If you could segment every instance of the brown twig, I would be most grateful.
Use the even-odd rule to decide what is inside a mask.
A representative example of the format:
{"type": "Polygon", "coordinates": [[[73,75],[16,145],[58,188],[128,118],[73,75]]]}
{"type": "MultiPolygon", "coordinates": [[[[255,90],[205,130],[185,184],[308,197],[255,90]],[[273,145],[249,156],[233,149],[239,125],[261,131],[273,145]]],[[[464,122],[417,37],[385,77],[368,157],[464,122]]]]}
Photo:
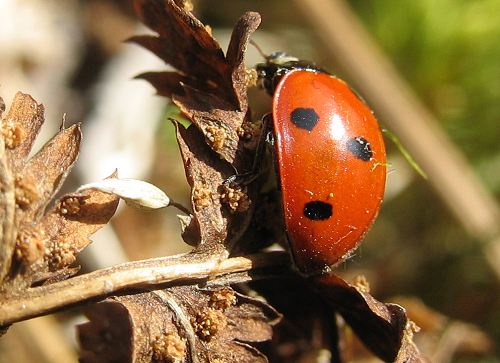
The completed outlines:
{"type": "Polygon", "coordinates": [[[284,267],[290,264],[288,256],[285,252],[270,252],[241,257],[225,259],[220,255],[196,254],[186,254],[145,260],[126,263],[79,276],[50,285],[31,288],[15,296],[5,298],[0,309],[0,326],[5,326],[20,321],[47,314],[62,309],[71,305],[77,305],[92,299],[102,298],[126,289],[152,289],[168,283],[175,285],[183,285],[197,283],[218,278],[223,276],[225,282],[229,281],[226,275],[235,274],[236,282],[241,282],[240,272],[272,267],[284,267]]]}

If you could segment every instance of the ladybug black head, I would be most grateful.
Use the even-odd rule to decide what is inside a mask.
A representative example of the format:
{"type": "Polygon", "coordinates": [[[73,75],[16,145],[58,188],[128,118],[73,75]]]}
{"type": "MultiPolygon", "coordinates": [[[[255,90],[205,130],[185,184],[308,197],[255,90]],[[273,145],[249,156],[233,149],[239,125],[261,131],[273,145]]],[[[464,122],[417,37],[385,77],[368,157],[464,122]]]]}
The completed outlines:
{"type": "Polygon", "coordinates": [[[278,65],[282,65],[291,63],[295,63],[299,62],[299,59],[288,54],[282,51],[276,51],[265,57],[266,61],[266,63],[278,65]]]}
{"type": "Polygon", "coordinates": [[[274,91],[282,76],[292,70],[299,69],[317,72],[326,72],[315,66],[315,64],[311,62],[301,60],[298,58],[291,56],[284,52],[280,51],[276,51],[265,57],[265,62],[257,64],[255,68],[256,68],[259,85],[267,91],[271,95],[273,95],[274,91]]]}

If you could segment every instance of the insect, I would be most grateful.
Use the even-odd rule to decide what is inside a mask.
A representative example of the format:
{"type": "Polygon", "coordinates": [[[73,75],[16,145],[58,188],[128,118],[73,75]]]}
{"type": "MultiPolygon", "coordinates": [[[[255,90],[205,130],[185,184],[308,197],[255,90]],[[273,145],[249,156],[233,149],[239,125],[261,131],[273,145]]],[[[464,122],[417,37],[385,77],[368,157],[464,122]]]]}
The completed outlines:
{"type": "Polygon", "coordinates": [[[259,82],[272,96],[272,113],[275,149],[282,195],[282,202],[287,236],[296,265],[303,273],[312,273],[324,270],[348,258],[357,247],[371,226],[378,213],[384,192],[386,176],[386,154],[380,127],[371,110],[350,88],[344,81],[309,63],[305,62],[281,52],[276,52],[266,57],[266,62],[256,66],[259,82]]]}

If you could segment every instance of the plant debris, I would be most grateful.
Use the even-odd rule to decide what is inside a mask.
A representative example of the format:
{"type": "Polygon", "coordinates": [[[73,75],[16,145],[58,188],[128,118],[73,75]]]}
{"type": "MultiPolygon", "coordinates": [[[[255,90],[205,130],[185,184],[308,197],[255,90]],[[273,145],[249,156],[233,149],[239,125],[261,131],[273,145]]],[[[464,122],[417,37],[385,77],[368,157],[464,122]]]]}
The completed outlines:
{"type": "Polygon", "coordinates": [[[266,358],[249,344],[270,340],[272,333],[272,328],[280,319],[280,314],[267,304],[240,294],[228,287],[201,289],[189,287],[175,287],[167,290],[150,292],[131,296],[113,297],[86,311],[90,321],[78,327],[80,340],[83,350],[81,362],[103,361],[101,357],[106,357],[106,361],[135,362],[224,362],[228,361],[247,362],[267,362],[266,358]],[[110,338],[103,344],[102,339],[103,334],[110,338]]]}
{"type": "MultiPolygon", "coordinates": [[[[243,66],[243,59],[249,37],[259,24],[260,15],[248,12],[235,25],[226,57],[208,29],[185,8],[183,1],[165,0],[136,0],[134,4],[141,20],[159,36],[137,36],[130,40],[147,48],[176,69],[176,71],[147,73],[138,77],[148,80],[156,89],[159,94],[171,98],[191,124],[188,128],[176,122],[178,141],[188,181],[192,189],[193,218],[184,222],[190,241],[200,240],[197,251],[210,251],[210,247],[223,246],[231,253],[246,253],[266,246],[266,241],[279,239],[280,234],[272,226],[282,227],[282,223],[273,222],[280,213],[276,205],[276,194],[263,192],[263,177],[245,186],[228,183],[228,178],[238,172],[251,170],[254,151],[260,130],[251,120],[246,91],[248,73],[243,66]],[[199,238],[193,238],[193,228],[198,226],[199,238]]],[[[300,279],[302,287],[297,290],[311,301],[304,304],[296,303],[302,300],[288,289],[269,291],[265,285],[275,286],[267,281],[260,293],[279,307],[284,307],[286,321],[290,319],[287,308],[294,304],[301,311],[297,315],[310,331],[321,331],[326,343],[322,346],[340,360],[342,343],[335,324],[335,316],[338,312],[372,351],[384,360],[419,361],[419,354],[412,342],[412,331],[403,309],[396,305],[380,303],[368,294],[332,274],[313,281],[300,279]]],[[[220,312],[204,307],[190,313],[190,319],[198,340],[210,344],[219,332],[227,330],[228,324],[220,312]]],[[[293,344],[305,348],[302,352],[284,359],[282,355],[269,352],[273,360],[289,361],[317,348],[312,344],[299,344],[296,340],[293,344]]],[[[288,331],[285,335],[278,333],[278,339],[288,340],[294,337],[288,331]]]]}
{"type": "Polygon", "coordinates": [[[199,238],[192,238],[192,228],[188,243],[199,240],[201,249],[223,246],[230,252],[250,221],[253,211],[252,205],[258,204],[256,185],[231,193],[221,188],[225,181],[236,173],[251,170],[254,152],[248,148],[248,140],[240,137],[242,129],[253,129],[246,124],[252,124],[249,115],[247,92],[247,74],[244,64],[244,55],[250,35],[260,23],[260,14],[250,12],[243,15],[235,26],[226,56],[207,27],[186,10],[184,1],[152,1],[138,0],[134,2],[136,11],[143,22],[156,32],[158,36],[135,36],[129,40],[147,48],[176,69],[176,71],[149,73],[138,76],[149,81],[157,90],[160,95],[170,97],[180,110],[192,123],[187,129],[176,123],[178,141],[186,171],[187,178],[192,190],[192,207],[199,233],[199,238]]]}
{"type": "Polygon", "coordinates": [[[364,277],[352,285],[334,274],[329,274],[313,278],[313,284],[330,307],[341,315],[346,322],[369,349],[384,361],[401,363],[406,362],[425,362],[412,340],[414,332],[418,331],[416,325],[408,320],[405,309],[396,304],[385,304],[378,301],[369,294],[368,286],[364,277]]]}
{"type": "Polygon", "coordinates": [[[256,30],[260,22],[259,13],[248,12],[240,18],[234,29],[226,56],[207,28],[190,12],[185,10],[183,1],[161,1],[135,0],[134,4],[137,13],[145,24],[158,33],[158,36],[136,36],[130,39],[150,50],[177,70],[177,72],[146,73],[138,76],[149,81],[157,90],[159,94],[169,97],[197,127],[203,134],[208,144],[222,158],[237,167],[242,165],[237,159],[242,147],[239,141],[238,131],[247,117],[248,108],[246,74],[244,63],[244,54],[251,33],[256,30]]]}
{"type": "Polygon", "coordinates": [[[60,131],[35,154],[30,159],[28,156],[44,120],[44,108],[28,95],[18,92],[15,97],[7,114],[2,120],[1,126],[0,161],[0,176],[4,191],[0,197],[0,212],[2,219],[0,258],[0,272],[1,290],[6,294],[12,294],[44,280],[55,281],[51,276],[58,275],[57,281],[63,276],[69,277],[72,273],[62,273],[58,271],[75,271],[67,268],[76,261],[76,255],[91,242],[88,237],[103,226],[115,212],[118,202],[118,197],[96,191],[90,191],[62,196],[52,207],[48,208],[49,203],[58,191],[69,173],[77,158],[81,140],[80,124],[76,124],[66,128],[63,124],[60,131]]]}

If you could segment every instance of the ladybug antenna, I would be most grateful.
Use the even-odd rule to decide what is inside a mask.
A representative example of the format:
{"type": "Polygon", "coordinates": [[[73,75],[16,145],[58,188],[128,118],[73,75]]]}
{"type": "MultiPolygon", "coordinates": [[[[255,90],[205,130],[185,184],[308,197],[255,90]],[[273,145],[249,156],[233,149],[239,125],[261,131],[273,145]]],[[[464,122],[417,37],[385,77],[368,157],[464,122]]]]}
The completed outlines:
{"type": "Polygon", "coordinates": [[[265,54],[257,43],[252,39],[250,39],[249,42],[252,46],[254,46],[259,53],[264,59],[268,59],[269,57],[269,56],[265,54]]]}

